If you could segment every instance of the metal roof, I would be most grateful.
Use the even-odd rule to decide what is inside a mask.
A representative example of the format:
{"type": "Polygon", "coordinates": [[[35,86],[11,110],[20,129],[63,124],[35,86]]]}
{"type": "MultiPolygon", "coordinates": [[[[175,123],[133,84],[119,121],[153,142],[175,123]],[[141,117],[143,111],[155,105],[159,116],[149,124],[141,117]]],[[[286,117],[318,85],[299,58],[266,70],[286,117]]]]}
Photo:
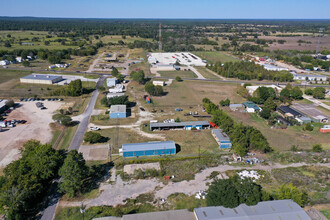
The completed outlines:
{"type": "Polygon", "coordinates": [[[162,123],[151,123],[150,125],[151,129],[153,127],[179,127],[192,126],[196,126],[200,125],[205,126],[210,125],[208,121],[189,121],[185,122],[178,122],[162,123]]]}
{"type": "Polygon", "coordinates": [[[122,148],[123,152],[132,151],[136,151],[153,150],[159,150],[170,149],[174,149],[176,148],[175,143],[174,141],[165,141],[163,142],[152,142],[140,143],[122,144],[122,148]]]}
{"type": "Polygon", "coordinates": [[[297,111],[293,109],[288,106],[280,106],[278,109],[285,113],[285,114],[288,113],[292,114],[294,117],[303,115],[297,111]]]}
{"type": "Polygon", "coordinates": [[[164,211],[158,212],[144,213],[138,214],[124,215],[122,218],[122,220],[168,220],[196,220],[196,219],[193,212],[189,212],[189,211],[185,209],[186,210],[180,210],[164,211]]]}
{"type": "Polygon", "coordinates": [[[9,100],[4,100],[0,99],[0,109],[4,107],[6,104],[6,102],[9,100]]]}
{"type": "Polygon", "coordinates": [[[222,132],[222,129],[212,129],[212,133],[221,141],[230,141],[230,139],[226,133],[222,132]]]}
{"type": "Polygon", "coordinates": [[[195,214],[198,220],[216,220],[220,219],[229,220],[277,220],[281,219],[300,220],[312,220],[303,209],[296,203],[291,200],[276,200],[274,201],[270,201],[260,202],[254,206],[248,206],[244,204],[232,209],[230,208],[225,208],[221,206],[215,207],[210,207],[198,208],[194,209],[195,214]]]}
{"type": "Polygon", "coordinates": [[[241,103],[248,108],[254,108],[255,110],[259,110],[260,109],[255,103],[251,101],[246,101],[248,102],[241,103]]]}
{"type": "Polygon", "coordinates": [[[24,79],[30,79],[45,80],[51,80],[51,81],[53,80],[62,79],[62,76],[55,75],[39,74],[31,74],[29,75],[21,78],[24,79]]]}
{"type": "Polygon", "coordinates": [[[110,113],[126,113],[126,105],[112,105],[110,108],[110,113]]]}
{"type": "Polygon", "coordinates": [[[243,107],[243,104],[230,104],[229,107],[232,108],[239,108],[243,107]]]}
{"type": "Polygon", "coordinates": [[[107,78],[107,82],[112,81],[116,81],[118,79],[116,78],[107,78]]]}
{"type": "Polygon", "coordinates": [[[292,74],[293,76],[298,77],[312,77],[323,78],[327,78],[327,76],[321,75],[313,75],[299,74],[294,74],[296,73],[292,74]]]}

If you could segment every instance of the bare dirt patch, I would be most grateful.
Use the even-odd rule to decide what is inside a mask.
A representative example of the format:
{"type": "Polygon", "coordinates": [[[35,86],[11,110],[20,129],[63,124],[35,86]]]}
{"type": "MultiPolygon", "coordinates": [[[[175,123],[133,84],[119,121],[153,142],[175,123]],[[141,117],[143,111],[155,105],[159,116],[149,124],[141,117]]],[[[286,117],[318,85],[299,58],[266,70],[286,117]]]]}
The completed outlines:
{"type": "Polygon", "coordinates": [[[109,154],[108,146],[107,144],[104,144],[100,145],[84,145],[80,146],[79,151],[79,152],[83,153],[84,159],[87,160],[107,160],[108,158],[108,152],[109,154]]]}
{"type": "Polygon", "coordinates": [[[27,102],[21,103],[20,102],[21,106],[10,113],[6,118],[8,120],[25,120],[28,122],[25,124],[20,124],[13,128],[7,128],[2,132],[0,132],[0,167],[4,167],[13,161],[19,158],[19,149],[27,140],[34,139],[39,140],[43,143],[47,143],[51,141],[52,137],[52,131],[49,125],[53,121],[52,116],[56,110],[60,108],[63,103],[59,102],[47,102],[47,101],[43,103],[47,109],[43,110],[36,107],[35,102],[27,102]]]}
{"type": "Polygon", "coordinates": [[[137,164],[133,164],[125,165],[123,171],[124,169],[124,172],[131,175],[132,174],[134,174],[134,171],[140,169],[144,171],[147,169],[153,169],[160,170],[160,165],[158,161],[157,163],[153,163],[137,164]]]}

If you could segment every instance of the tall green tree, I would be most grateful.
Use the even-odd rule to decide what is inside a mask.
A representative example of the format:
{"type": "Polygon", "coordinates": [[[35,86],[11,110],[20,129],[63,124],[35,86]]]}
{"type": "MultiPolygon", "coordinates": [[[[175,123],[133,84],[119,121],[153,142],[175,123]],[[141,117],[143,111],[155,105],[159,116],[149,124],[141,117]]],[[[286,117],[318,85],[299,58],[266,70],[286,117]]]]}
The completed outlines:
{"type": "Polygon", "coordinates": [[[307,204],[308,200],[308,197],[306,192],[300,190],[295,186],[291,183],[290,183],[286,185],[283,185],[278,189],[276,193],[275,198],[279,200],[287,199],[291,199],[302,207],[307,204]]]}
{"type": "Polygon", "coordinates": [[[67,94],[67,95],[72,96],[79,96],[83,94],[83,91],[82,82],[79,78],[78,80],[71,81],[68,86],[66,90],[67,94]]]}
{"type": "Polygon", "coordinates": [[[59,175],[62,177],[62,181],[59,183],[59,187],[61,192],[66,194],[66,196],[70,198],[73,197],[79,193],[82,192],[84,186],[84,182],[85,182],[89,174],[89,169],[87,166],[82,154],[77,152],[76,150],[71,150],[68,154],[64,161],[64,163],[62,167],[61,167],[59,171],[59,175]]]}

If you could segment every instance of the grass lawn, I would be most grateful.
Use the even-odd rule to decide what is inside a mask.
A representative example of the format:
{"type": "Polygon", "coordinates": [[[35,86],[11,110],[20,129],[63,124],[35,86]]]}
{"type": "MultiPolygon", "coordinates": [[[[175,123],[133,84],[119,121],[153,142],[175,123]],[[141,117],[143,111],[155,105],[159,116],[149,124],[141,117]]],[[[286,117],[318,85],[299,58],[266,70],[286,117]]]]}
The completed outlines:
{"type": "Polygon", "coordinates": [[[329,138],[328,134],[324,134],[319,132],[319,128],[323,126],[319,123],[314,123],[315,128],[312,132],[303,131],[302,126],[292,126],[285,129],[271,129],[266,123],[266,122],[255,114],[244,113],[236,112],[228,112],[230,116],[232,116],[237,122],[241,122],[246,125],[254,126],[256,128],[260,130],[267,139],[271,146],[276,150],[285,151],[289,150],[292,145],[296,145],[302,149],[311,149],[313,145],[317,143],[325,145],[329,142],[329,138]]]}
{"type": "Polygon", "coordinates": [[[78,127],[78,125],[72,127],[68,127],[65,133],[64,134],[64,135],[60,141],[57,147],[58,151],[60,149],[67,150],[69,147],[73,138],[78,127]]]}
{"type": "Polygon", "coordinates": [[[116,129],[117,128],[113,128],[109,129],[103,129],[99,131],[98,131],[102,136],[110,138],[109,142],[113,148],[113,153],[115,154],[119,153],[118,149],[121,148],[122,144],[129,143],[136,143],[154,141],[158,141],[161,139],[154,139],[148,138],[138,134],[138,133],[131,129],[124,128],[120,128],[116,129]]]}
{"type": "Polygon", "coordinates": [[[143,63],[134,64],[130,65],[128,73],[131,73],[133,71],[143,70],[146,76],[151,75],[149,64],[148,62],[141,62],[143,63]]]}
{"type": "Polygon", "coordinates": [[[165,106],[169,106],[178,107],[182,106],[186,107],[191,105],[194,106],[198,106],[202,104],[202,99],[206,97],[215,103],[219,103],[219,101],[228,98],[234,103],[243,101],[243,98],[236,94],[237,85],[233,84],[217,82],[186,81],[181,82],[173,81],[170,86],[165,86],[164,89],[167,94],[161,97],[152,97],[152,101],[154,106],[165,106]]]}
{"type": "Polygon", "coordinates": [[[194,72],[190,71],[158,71],[158,72],[162,77],[166,77],[175,78],[178,76],[182,78],[197,78],[196,74],[194,72]]]}
{"type": "Polygon", "coordinates": [[[138,119],[138,117],[132,117],[128,118],[118,119],[118,121],[115,119],[111,119],[109,118],[109,114],[103,114],[101,115],[93,115],[91,118],[91,123],[94,123],[96,125],[102,125],[106,126],[109,125],[113,125],[122,124],[127,125],[135,123],[138,119]]]}
{"type": "Polygon", "coordinates": [[[199,153],[199,147],[200,149],[200,153],[203,154],[207,153],[212,154],[219,154],[220,150],[219,146],[215,140],[211,133],[211,130],[190,131],[180,130],[170,130],[168,131],[156,132],[159,133],[165,134],[166,138],[166,140],[171,140],[175,141],[176,144],[180,145],[180,150],[178,153],[179,157],[180,156],[186,155],[184,156],[193,155],[198,155],[199,153]]]}
{"type": "Polygon", "coordinates": [[[195,67],[201,75],[202,74],[205,78],[210,79],[214,79],[218,80],[221,79],[221,78],[211,73],[211,70],[209,70],[205,67],[195,67]]]}
{"type": "Polygon", "coordinates": [[[330,218],[330,210],[321,210],[320,212],[329,220],[330,218]]]}
{"type": "Polygon", "coordinates": [[[239,61],[239,60],[234,58],[230,56],[220,52],[210,51],[199,51],[195,52],[192,52],[196,55],[206,60],[210,63],[221,62],[221,63],[230,62],[239,61]]]}

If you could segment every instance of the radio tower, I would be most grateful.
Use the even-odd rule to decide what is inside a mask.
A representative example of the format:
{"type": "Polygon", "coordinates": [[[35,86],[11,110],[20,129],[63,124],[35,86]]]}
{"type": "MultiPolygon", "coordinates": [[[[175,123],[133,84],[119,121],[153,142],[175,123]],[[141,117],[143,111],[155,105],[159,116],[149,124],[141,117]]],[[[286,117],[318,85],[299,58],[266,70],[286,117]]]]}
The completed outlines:
{"type": "Polygon", "coordinates": [[[162,51],[162,35],[161,26],[161,22],[159,25],[159,51],[162,51]]]}
{"type": "Polygon", "coordinates": [[[320,46],[323,30],[323,28],[320,28],[319,31],[318,44],[317,43],[316,55],[318,55],[320,51],[320,46]]]}

